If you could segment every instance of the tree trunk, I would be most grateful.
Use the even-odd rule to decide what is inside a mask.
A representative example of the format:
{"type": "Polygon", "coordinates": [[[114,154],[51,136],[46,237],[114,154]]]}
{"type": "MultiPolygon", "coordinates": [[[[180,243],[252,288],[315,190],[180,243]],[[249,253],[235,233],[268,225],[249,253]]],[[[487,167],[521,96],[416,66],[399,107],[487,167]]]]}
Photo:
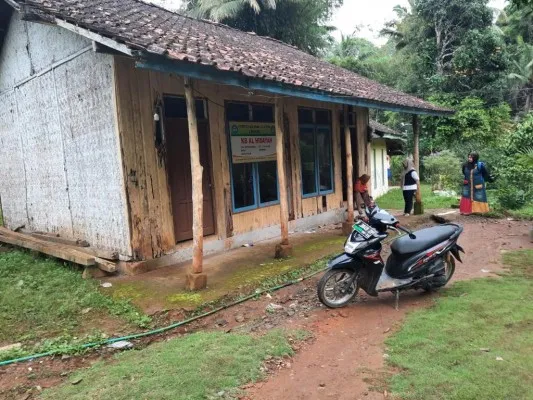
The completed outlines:
{"type": "Polygon", "coordinates": [[[185,77],[184,82],[188,121],[189,138],[191,161],[192,189],[193,219],[193,249],[192,272],[196,274],[202,273],[203,265],[203,186],[202,182],[203,174],[203,168],[200,162],[200,156],[198,136],[198,132],[195,103],[193,91],[193,81],[189,78],[185,77]]]}

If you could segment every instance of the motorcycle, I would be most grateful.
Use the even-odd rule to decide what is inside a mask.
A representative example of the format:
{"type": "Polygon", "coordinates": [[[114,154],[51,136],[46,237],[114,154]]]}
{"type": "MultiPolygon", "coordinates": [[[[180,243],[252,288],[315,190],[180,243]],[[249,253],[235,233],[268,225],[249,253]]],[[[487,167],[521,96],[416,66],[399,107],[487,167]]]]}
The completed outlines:
{"type": "Polygon", "coordinates": [[[413,232],[400,225],[398,220],[388,212],[381,209],[375,204],[365,209],[368,221],[360,220],[353,225],[353,229],[344,245],[344,253],[337,256],[328,262],[328,269],[318,284],[318,297],[323,304],[331,308],[337,308],[345,305],[362,289],[372,297],[384,292],[394,292],[396,296],[396,309],[398,309],[399,293],[404,290],[419,289],[430,291],[443,287],[451,280],[455,270],[455,260],[462,262],[460,252],[464,252],[463,248],[456,243],[463,229],[460,225],[448,223],[413,232]],[[381,256],[382,243],[389,235],[388,230],[406,233],[393,241],[390,247],[391,253],[385,263],[381,256]]]}

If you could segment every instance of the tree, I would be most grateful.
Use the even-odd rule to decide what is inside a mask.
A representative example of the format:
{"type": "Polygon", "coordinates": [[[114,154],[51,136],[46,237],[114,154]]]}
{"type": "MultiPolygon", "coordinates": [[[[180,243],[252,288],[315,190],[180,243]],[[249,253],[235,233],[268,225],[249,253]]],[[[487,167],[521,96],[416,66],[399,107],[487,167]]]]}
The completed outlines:
{"type": "Polygon", "coordinates": [[[396,44],[398,51],[396,57],[402,58],[410,74],[399,82],[399,88],[423,96],[441,93],[455,93],[461,97],[473,96],[481,96],[492,103],[501,100],[505,91],[503,77],[508,63],[504,40],[492,26],[492,11],[487,5],[487,0],[473,0],[469,1],[457,0],[411,0],[411,10],[399,7],[395,9],[398,16],[396,20],[388,23],[382,33],[388,35],[396,44]]]}
{"type": "Polygon", "coordinates": [[[523,105],[523,111],[526,113],[533,109],[533,45],[531,45],[519,40],[519,45],[517,53],[512,61],[511,68],[508,78],[512,86],[514,100],[517,107],[521,102],[523,105]]]}
{"type": "Polygon", "coordinates": [[[220,22],[240,30],[257,33],[258,35],[271,37],[295,46],[302,50],[314,55],[318,55],[333,42],[331,32],[336,28],[326,25],[334,9],[342,5],[343,0],[193,0],[189,0],[186,7],[190,14],[198,17],[215,19],[220,22]]]}
{"type": "Polygon", "coordinates": [[[207,18],[212,20],[218,22],[228,18],[235,18],[239,16],[239,14],[248,9],[250,9],[257,14],[266,9],[276,9],[276,0],[204,0],[198,2],[197,6],[191,10],[191,15],[197,18],[207,18]]]}

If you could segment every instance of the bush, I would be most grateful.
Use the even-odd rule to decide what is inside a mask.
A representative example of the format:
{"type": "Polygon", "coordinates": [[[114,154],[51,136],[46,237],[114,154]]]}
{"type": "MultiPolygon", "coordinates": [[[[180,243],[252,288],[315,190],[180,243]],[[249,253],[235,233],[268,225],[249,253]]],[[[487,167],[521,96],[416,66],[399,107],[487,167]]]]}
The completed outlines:
{"type": "Polygon", "coordinates": [[[524,206],[533,195],[533,180],[532,153],[529,148],[533,142],[533,113],[529,113],[516,128],[505,140],[502,147],[502,155],[498,160],[494,169],[497,179],[496,185],[497,189],[496,196],[500,204],[504,209],[515,210],[524,206]]]}
{"type": "Polygon", "coordinates": [[[457,156],[452,152],[448,150],[444,150],[444,151],[424,157],[422,161],[424,166],[426,180],[431,184],[433,190],[457,190],[462,181],[461,170],[461,162],[457,156]]]}
{"type": "Polygon", "coordinates": [[[522,190],[518,190],[510,188],[504,189],[502,188],[497,191],[496,195],[500,206],[507,210],[516,210],[521,208],[526,205],[527,201],[527,197],[526,192],[522,190]]]}

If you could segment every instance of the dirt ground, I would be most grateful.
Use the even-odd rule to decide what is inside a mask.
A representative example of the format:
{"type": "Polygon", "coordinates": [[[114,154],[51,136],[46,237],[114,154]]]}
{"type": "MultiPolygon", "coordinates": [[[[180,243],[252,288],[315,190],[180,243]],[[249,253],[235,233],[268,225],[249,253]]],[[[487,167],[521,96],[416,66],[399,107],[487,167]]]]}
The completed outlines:
{"type": "MultiPolygon", "coordinates": [[[[431,305],[438,293],[407,292],[400,297],[400,311],[394,310],[394,300],[392,294],[384,294],[377,298],[360,295],[355,302],[342,309],[330,310],[322,306],[316,297],[316,285],[321,274],[311,279],[257,299],[251,300],[180,329],[135,343],[136,349],[153,342],[181,335],[200,329],[216,329],[228,332],[246,332],[259,334],[274,328],[304,329],[312,333],[313,338],[305,342],[294,344],[297,352],[293,359],[269,360],[263,367],[267,375],[266,380],[245,386],[242,399],[382,399],[388,397],[382,377],[393,372],[385,365],[386,351],[383,340],[399,327],[406,313],[417,308],[431,305]]],[[[452,281],[491,276],[502,269],[500,262],[502,251],[532,247],[528,237],[529,223],[503,220],[491,220],[474,217],[459,217],[457,222],[461,223],[465,228],[459,242],[465,249],[464,264],[457,263],[455,276],[452,281]]],[[[105,349],[82,357],[64,357],[48,358],[0,368],[0,398],[25,399],[33,398],[41,389],[58,384],[69,379],[70,372],[102,359],[110,359],[112,351],[105,349]]]]}

